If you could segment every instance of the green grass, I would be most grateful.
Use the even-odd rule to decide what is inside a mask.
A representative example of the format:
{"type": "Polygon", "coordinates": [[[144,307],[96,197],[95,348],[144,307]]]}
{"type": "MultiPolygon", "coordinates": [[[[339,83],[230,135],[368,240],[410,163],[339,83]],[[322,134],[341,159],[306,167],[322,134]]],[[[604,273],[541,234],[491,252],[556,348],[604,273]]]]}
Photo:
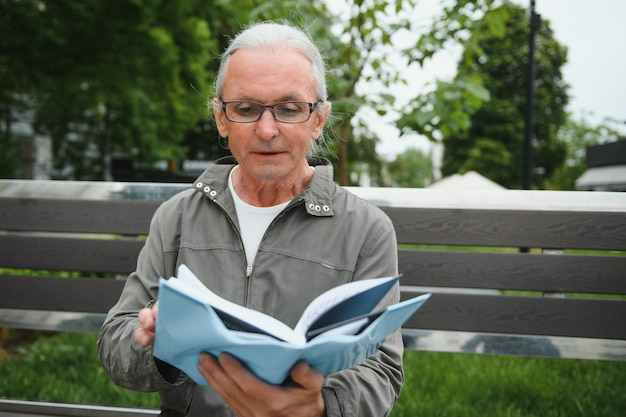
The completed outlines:
{"type": "Polygon", "coordinates": [[[435,417],[532,417],[623,416],[626,405],[626,363],[562,359],[554,359],[409,351],[405,355],[406,382],[392,417],[424,416],[435,417]]]}
{"type": "MultiPolygon", "coordinates": [[[[561,359],[552,359],[408,351],[405,355],[406,383],[391,417],[557,417],[599,416],[608,417],[623,416],[626,408],[626,363],[561,359]]],[[[97,362],[95,350],[96,334],[59,333],[42,339],[0,362],[0,397],[47,401],[158,408],[158,395],[134,392],[117,387],[109,381],[97,362]]]]}
{"type": "Polygon", "coordinates": [[[146,408],[159,408],[159,394],[134,392],[116,386],[110,381],[98,363],[96,352],[97,334],[69,333],[59,333],[49,338],[43,337],[33,344],[21,349],[17,354],[0,361],[0,397],[44,401],[107,405],[125,405],[146,408]]]}

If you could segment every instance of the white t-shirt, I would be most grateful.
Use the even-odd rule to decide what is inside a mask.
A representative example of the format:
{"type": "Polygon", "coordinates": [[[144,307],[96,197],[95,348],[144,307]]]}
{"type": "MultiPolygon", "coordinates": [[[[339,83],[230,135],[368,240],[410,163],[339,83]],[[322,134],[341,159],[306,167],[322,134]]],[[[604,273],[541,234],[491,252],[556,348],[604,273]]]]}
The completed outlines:
{"type": "Polygon", "coordinates": [[[246,256],[248,267],[252,265],[260,243],[269,225],[274,219],[289,203],[289,201],[274,206],[266,207],[259,207],[248,204],[239,197],[234,189],[232,181],[232,174],[237,168],[236,166],[230,173],[228,181],[228,185],[233,197],[235,205],[246,256]]]}

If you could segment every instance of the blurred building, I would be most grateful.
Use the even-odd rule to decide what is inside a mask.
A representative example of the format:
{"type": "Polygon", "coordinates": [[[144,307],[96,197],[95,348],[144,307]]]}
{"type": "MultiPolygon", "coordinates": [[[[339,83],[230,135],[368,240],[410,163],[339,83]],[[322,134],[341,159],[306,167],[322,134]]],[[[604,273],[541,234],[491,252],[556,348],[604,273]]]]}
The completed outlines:
{"type": "Polygon", "coordinates": [[[576,181],[575,185],[577,190],[596,191],[626,191],[626,139],[622,139],[614,142],[588,147],[586,150],[586,170],[576,181]]]}

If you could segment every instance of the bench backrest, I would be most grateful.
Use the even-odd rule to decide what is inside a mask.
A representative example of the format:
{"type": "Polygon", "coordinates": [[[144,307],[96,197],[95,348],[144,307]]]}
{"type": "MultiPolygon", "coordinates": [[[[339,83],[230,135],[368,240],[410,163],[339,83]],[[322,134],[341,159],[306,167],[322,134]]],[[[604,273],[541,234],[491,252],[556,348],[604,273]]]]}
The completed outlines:
{"type": "MultiPolygon", "coordinates": [[[[350,188],[350,190],[382,208],[393,220],[398,238],[404,298],[423,292],[433,292],[433,298],[402,328],[407,348],[458,352],[503,353],[619,360],[626,360],[626,193],[519,191],[448,191],[421,189],[350,188]]],[[[0,181],[0,326],[51,330],[98,331],[105,314],[118,298],[127,274],[133,270],[154,210],[162,201],[188,185],[156,184],[88,183],[45,181],[0,181]]]]}

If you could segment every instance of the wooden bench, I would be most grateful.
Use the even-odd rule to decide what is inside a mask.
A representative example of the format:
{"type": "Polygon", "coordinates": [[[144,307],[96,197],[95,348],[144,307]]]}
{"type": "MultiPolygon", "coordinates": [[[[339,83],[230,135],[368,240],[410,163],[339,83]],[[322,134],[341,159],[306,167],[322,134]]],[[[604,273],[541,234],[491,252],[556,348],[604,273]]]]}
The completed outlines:
{"type": "MultiPolygon", "coordinates": [[[[353,192],[381,207],[392,218],[397,230],[403,298],[422,292],[433,292],[433,298],[402,328],[406,349],[504,354],[626,361],[626,193],[456,190],[373,188],[349,188],[353,192]]],[[[97,332],[107,311],[116,302],[128,272],[132,271],[154,210],[165,199],[189,186],[178,184],[36,181],[1,180],[0,191],[0,327],[69,331],[97,332]]],[[[0,416],[17,416],[15,409],[24,411],[24,405],[0,400],[0,416]]],[[[57,413],[42,410],[38,415],[78,415],[57,413]]]]}

